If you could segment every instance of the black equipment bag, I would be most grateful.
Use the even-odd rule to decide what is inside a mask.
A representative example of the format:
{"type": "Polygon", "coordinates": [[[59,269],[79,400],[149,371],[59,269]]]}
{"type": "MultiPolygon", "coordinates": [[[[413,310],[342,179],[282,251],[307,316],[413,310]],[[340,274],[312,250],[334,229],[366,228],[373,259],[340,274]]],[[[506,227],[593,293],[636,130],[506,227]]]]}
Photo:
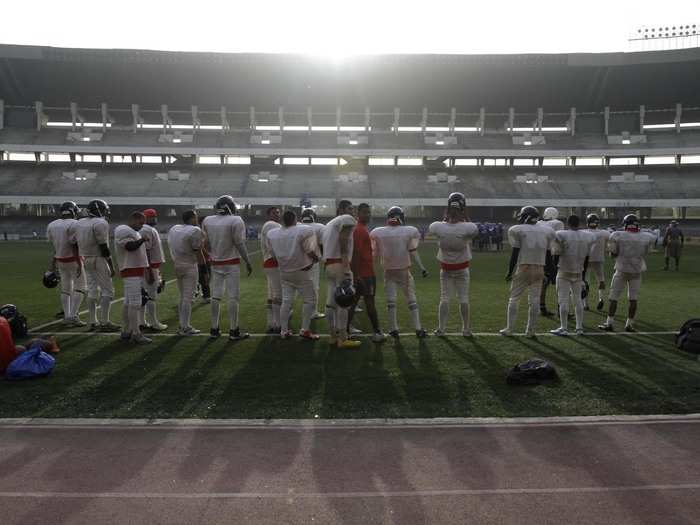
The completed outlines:
{"type": "Polygon", "coordinates": [[[676,337],[676,346],[681,350],[696,354],[700,354],[700,319],[694,318],[696,319],[690,319],[682,325],[679,332],[676,337]]]}
{"type": "Polygon", "coordinates": [[[507,383],[511,385],[521,385],[538,384],[543,381],[553,380],[557,378],[557,373],[555,367],[549,362],[540,358],[532,358],[527,361],[517,364],[508,372],[507,379],[507,383]]]}

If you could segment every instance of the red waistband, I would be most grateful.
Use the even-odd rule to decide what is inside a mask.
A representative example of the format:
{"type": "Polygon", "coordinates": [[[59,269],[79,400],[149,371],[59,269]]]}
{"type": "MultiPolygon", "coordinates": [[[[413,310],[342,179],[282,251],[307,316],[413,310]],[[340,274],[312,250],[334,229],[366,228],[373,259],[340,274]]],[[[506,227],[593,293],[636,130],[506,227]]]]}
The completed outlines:
{"type": "Polygon", "coordinates": [[[263,264],[264,269],[265,268],[275,268],[279,267],[278,261],[273,257],[266,259],[263,264]]]}
{"type": "Polygon", "coordinates": [[[217,261],[211,261],[211,265],[214,266],[232,265],[236,265],[240,264],[240,259],[238,258],[234,258],[232,259],[217,261]]]}
{"type": "Polygon", "coordinates": [[[154,262],[156,263],[151,263],[149,267],[155,269],[161,268],[160,267],[162,263],[160,262],[154,262]]]}
{"type": "Polygon", "coordinates": [[[442,270],[449,271],[453,271],[465,269],[469,267],[470,265],[470,261],[465,261],[465,262],[453,264],[441,262],[440,265],[442,270]]]}
{"type": "Polygon", "coordinates": [[[120,276],[123,277],[143,277],[145,274],[145,268],[128,268],[120,271],[120,276]]]}
{"type": "Polygon", "coordinates": [[[342,259],[340,258],[329,258],[325,260],[325,266],[327,266],[333,264],[338,264],[342,263],[342,259]]]}
{"type": "Polygon", "coordinates": [[[73,262],[77,262],[82,259],[78,256],[72,256],[70,257],[54,257],[54,260],[58,262],[66,263],[73,262]]]}

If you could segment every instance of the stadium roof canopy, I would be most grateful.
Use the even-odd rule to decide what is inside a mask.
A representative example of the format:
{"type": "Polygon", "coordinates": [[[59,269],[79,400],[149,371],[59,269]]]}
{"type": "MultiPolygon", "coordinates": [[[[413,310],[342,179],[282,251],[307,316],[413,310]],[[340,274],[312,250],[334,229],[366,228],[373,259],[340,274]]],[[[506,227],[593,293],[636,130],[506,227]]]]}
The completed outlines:
{"type": "Polygon", "coordinates": [[[507,111],[510,106],[519,111],[532,111],[541,106],[548,112],[565,111],[574,106],[579,112],[599,111],[607,105],[614,109],[669,108],[678,103],[688,106],[700,106],[700,49],[627,53],[514,55],[383,55],[354,57],[339,63],[303,55],[198,53],[121,50],[70,49],[45,47],[0,45],[0,97],[6,105],[29,106],[40,100],[47,106],[65,107],[72,101],[83,107],[95,107],[106,101],[110,106],[126,108],[135,103],[145,108],[157,108],[166,103],[173,110],[189,110],[191,104],[212,110],[223,105],[230,111],[247,111],[250,105],[261,111],[274,111],[279,105],[292,110],[313,107],[315,111],[332,111],[341,106],[344,112],[361,112],[368,106],[374,112],[399,107],[404,111],[417,111],[426,106],[433,112],[448,112],[452,106],[461,112],[479,111],[482,106],[494,111],[507,111]]]}

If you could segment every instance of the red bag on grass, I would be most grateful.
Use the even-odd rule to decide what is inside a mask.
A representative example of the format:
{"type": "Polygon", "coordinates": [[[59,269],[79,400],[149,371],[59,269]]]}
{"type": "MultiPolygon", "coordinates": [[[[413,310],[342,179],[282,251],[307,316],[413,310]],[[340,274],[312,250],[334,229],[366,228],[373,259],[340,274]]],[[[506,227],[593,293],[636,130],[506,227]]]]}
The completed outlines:
{"type": "Polygon", "coordinates": [[[8,322],[4,317],[0,316],[0,373],[4,373],[8,365],[17,357],[18,353],[14,343],[10,326],[8,322]]]}

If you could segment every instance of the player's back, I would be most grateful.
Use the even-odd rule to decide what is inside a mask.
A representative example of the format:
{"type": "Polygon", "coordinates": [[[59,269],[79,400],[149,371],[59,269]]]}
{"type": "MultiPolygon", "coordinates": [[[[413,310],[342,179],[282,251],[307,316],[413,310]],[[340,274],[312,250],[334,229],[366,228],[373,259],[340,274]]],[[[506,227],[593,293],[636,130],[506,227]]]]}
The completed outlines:
{"type": "Polygon", "coordinates": [[[260,244],[263,262],[273,257],[270,247],[268,238],[271,231],[281,228],[281,224],[275,221],[269,221],[265,222],[260,231],[260,244]]]}
{"type": "Polygon", "coordinates": [[[462,222],[452,223],[441,221],[432,223],[429,227],[429,232],[438,238],[438,250],[437,259],[441,262],[451,264],[456,264],[468,261],[472,259],[471,246],[471,242],[479,233],[478,227],[474,223],[468,222],[462,222]]]}
{"type": "Polygon", "coordinates": [[[122,270],[129,268],[144,268],[148,266],[148,260],[146,254],[146,247],[144,242],[138,249],[130,251],[126,249],[126,243],[132,241],[137,241],[141,238],[141,234],[128,225],[118,225],[114,231],[114,239],[115,251],[118,267],[122,270]]]}
{"type": "Polygon", "coordinates": [[[563,230],[556,233],[556,244],[559,254],[559,267],[562,272],[571,273],[580,273],[583,271],[584,261],[589,254],[592,246],[595,241],[595,237],[590,232],[581,230],[563,230]]]}
{"type": "Polygon", "coordinates": [[[74,256],[73,247],[71,243],[71,236],[70,229],[78,220],[70,218],[64,219],[60,218],[51,222],[47,227],[47,237],[54,247],[55,257],[60,258],[68,258],[74,256]]]}
{"type": "Polygon", "coordinates": [[[245,225],[243,221],[239,216],[233,215],[218,214],[205,217],[202,223],[202,228],[206,235],[209,248],[208,252],[212,262],[228,261],[241,257],[235,245],[245,242],[245,225]]]}
{"type": "Polygon", "coordinates": [[[380,256],[384,270],[404,269],[411,266],[410,251],[417,249],[420,238],[420,234],[416,227],[411,226],[399,225],[397,226],[385,226],[373,229],[370,235],[375,252],[380,256]]]}
{"type": "Polygon", "coordinates": [[[162,242],[158,230],[152,226],[144,224],[139,232],[142,237],[146,239],[145,246],[148,253],[151,264],[156,264],[165,262],[164,251],[163,253],[162,242]]]}
{"type": "Polygon", "coordinates": [[[625,230],[626,231],[616,231],[611,235],[610,240],[611,251],[617,254],[615,265],[615,269],[622,272],[633,273],[640,273],[646,271],[646,264],[644,258],[648,253],[654,242],[653,235],[642,232],[633,232],[625,230]]]}
{"type": "Polygon", "coordinates": [[[109,226],[106,220],[100,217],[87,217],[79,220],[70,227],[71,241],[77,243],[80,254],[84,256],[101,256],[100,244],[108,244],[109,238],[109,226]]]}
{"type": "Polygon", "coordinates": [[[605,255],[608,241],[611,233],[606,230],[594,229],[584,230],[590,233],[595,237],[589,253],[589,262],[603,262],[605,259],[605,255]]]}
{"type": "Polygon", "coordinates": [[[519,249],[518,263],[521,264],[545,265],[546,251],[550,248],[555,236],[555,232],[552,228],[539,226],[539,224],[518,224],[511,227],[508,231],[508,235],[509,243],[514,247],[519,249]]]}
{"type": "Polygon", "coordinates": [[[197,258],[195,250],[201,249],[203,242],[203,234],[201,228],[188,224],[179,224],[173,226],[168,233],[168,244],[170,253],[173,260],[176,264],[197,264],[197,258]]]}
{"type": "MultiPolygon", "coordinates": [[[[345,228],[354,229],[357,223],[356,219],[352,216],[348,214],[344,214],[336,217],[326,224],[322,231],[322,242],[325,260],[341,258],[340,239],[340,232],[345,228]]],[[[348,239],[348,257],[351,258],[353,250],[353,237],[351,234],[348,239]]]]}
{"type": "Polygon", "coordinates": [[[313,260],[307,255],[308,251],[313,251],[317,245],[313,229],[303,224],[298,224],[290,227],[280,228],[272,230],[268,237],[271,250],[278,262],[282,271],[295,271],[306,267],[312,264],[313,260]]]}

